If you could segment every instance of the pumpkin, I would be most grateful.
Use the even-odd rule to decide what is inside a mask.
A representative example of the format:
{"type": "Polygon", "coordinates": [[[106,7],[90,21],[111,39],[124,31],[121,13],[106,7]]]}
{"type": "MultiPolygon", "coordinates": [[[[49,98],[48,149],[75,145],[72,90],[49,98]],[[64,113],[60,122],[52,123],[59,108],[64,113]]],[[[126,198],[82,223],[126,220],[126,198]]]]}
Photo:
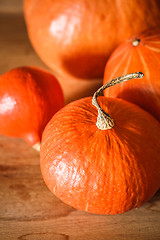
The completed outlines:
{"type": "Polygon", "coordinates": [[[34,67],[24,66],[26,67],[19,67],[11,70],[0,76],[0,134],[13,137],[18,137],[23,139],[27,142],[32,146],[39,143],[41,139],[42,133],[46,125],[53,115],[63,106],[64,102],[62,90],[60,85],[57,80],[53,75],[48,72],[38,68],[34,67]]]}
{"type": "Polygon", "coordinates": [[[55,73],[65,79],[69,78],[78,79],[95,79],[103,76],[105,66],[108,58],[112,51],[123,41],[127,38],[137,33],[154,26],[160,25],[160,5],[159,0],[133,0],[135,1],[121,0],[117,1],[113,0],[59,0],[24,0],[24,15],[29,38],[36,52],[40,57],[55,73]]]}
{"type": "Polygon", "coordinates": [[[126,41],[117,48],[113,53],[108,61],[106,65],[104,76],[104,84],[114,78],[124,74],[133,72],[138,70],[144,72],[144,77],[139,83],[135,80],[126,83],[122,83],[120,87],[116,86],[113,88],[109,88],[105,90],[104,95],[107,97],[113,97],[122,98],[138,105],[144,109],[149,112],[156,118],[160,121],[160,79],[159,75],[160,63],[160,28],[156,28],[134,36],[126,41]]]}
{"type": "Polygon", "coordinates": [[[125,212],[140,205],[151,198],[159,188],[160,184],[160,123],[148,113],[137,106],[122,99],[99,97],[98,96],[106,87],[114,85],[122,80],[126,80],[130,77],[142,77],[141,73],[125,76],[114,80],[94,94],[93,101],[93,106],[91,97],[84,98],[75,101],[67,105],[54,115],[47,125],[43,133],[42,138],[40,154],[40,162],[42,175],[46,184],[50,190],[52,192],[65,203],[75,208],[89,212],[99,214],[117,214],[125,212]],[[95,100],[98,97],[98,102],[95,100]]]}

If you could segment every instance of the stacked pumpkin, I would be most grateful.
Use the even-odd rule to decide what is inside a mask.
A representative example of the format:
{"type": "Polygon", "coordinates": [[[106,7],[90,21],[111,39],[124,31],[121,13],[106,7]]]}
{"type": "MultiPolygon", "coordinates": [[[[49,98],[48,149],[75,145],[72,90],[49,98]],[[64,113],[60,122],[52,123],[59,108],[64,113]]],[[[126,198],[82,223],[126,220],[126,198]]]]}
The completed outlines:
{"type": "Polygon", "coordinates": [[[16,132],[20,131],[17,136],[23,138],[33,145],[41,140],[40,161],[42,174],[45,182],[49,189],[64,202],[76,208],[98,214],[115,214],[122,213],[139,206],[152,197],[160,187],[160,82],[159,77],[160,43],[160,29],[148,30],[149,27],[153,27],[160,23],[160,6],[158,0],[148,1],[141,1],[135,0],[131,2],[125,0],[121,1],[93,0],[57,1],[45,0],[24,0],[24,10],[28,33],[34,48],[41,58],[53,69],[56,74],[65,78],[79,79],[100,77],[104,74],[104,85],[94,94],[93,98],[89,97],[72,102],[63,108],[63,95],[57,80],[50,74],[38,69],[28,67],[14,70],[1,77],[0,84],[4,86],[1,101],[2,103],[8,96],[13,106],[8,112],[4,107],[0,112],[3,126],[2,134],[16,136],[16,132]],[[17,87],[12,91],[17,93],[16,99],[7,92],[9,88],[7,85],[9,78],[11,83],[15,78],[22,91],[18,92],[17,87]],[[22,127],[18,129],[14,122],[21,122],[22,127]],[[31,116],[34,111],[33,124],[29,124],[32,120],[31,116]],[[138,34],[137,33],[146,29],[146,33],[138,34]],[[24,89],[24,84],[29,89],[27,93],[24,89]],[[18,114],[18,106],[20,106],[21,114],[18,114]],[[11,114],[10,123],[7,114],[11,114]],[[104,96],[98,97],[104,91],[104,96]]]}

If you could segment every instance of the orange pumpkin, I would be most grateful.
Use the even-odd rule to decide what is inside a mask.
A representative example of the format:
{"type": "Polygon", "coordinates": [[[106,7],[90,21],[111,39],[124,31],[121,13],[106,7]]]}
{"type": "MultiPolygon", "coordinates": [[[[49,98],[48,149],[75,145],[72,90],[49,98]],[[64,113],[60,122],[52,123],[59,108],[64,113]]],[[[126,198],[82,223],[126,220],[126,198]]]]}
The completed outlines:
{"type": "Polygon", "coordinates": [[[113,78],[120,76],[124,74],[129,73],[136,71],[142,71],[144,74],[144,78],[140,81],[133,80],[126,83],[122,83],[121,86],[116,86],[113,88],[109,88],[105,90],[104,95],[107,97],[115,97],[122,98],[138,105],[149,112],[160,121],[160,28],[156,28],[138,35],[136,35],[128,40],[122,44],[114,51],[106,65],[104,76],[104,84],[109,81],[113,78]]]}
{"type": "Polygon", "coordinates": [[[121,0],[117,1],[113,0],[67,0],[24,0],[24,13],[28,34],[32,44],[35,50],[42,60],[57,74],[65,78],[92,79],[102,77],[107,60],[112,51],[123,41],[127,38],[150,27],[157,26],[160,22],[160,5],[159,0],[133,0],[135,1],[121,0]]]}
{"type": "Polygon", "coordinates": [[[44,128],[55,112],[56,112],[63,106],[64,102],[62,90],[58,82],[54,76],[47,72],[41,69],[27,66],[28,67],[21,67],[13,69],[6,73],[0,76],[0,134],[7,135],[5,136],[19,137],[23,139],[29,143],[29,144],[34,145],[39,142],[40,142],[42,133],[44,128]]]}
{"type": "Polygon", "coordinates": [[[48,187],[56,196],[69,205],[79,209],[98,214],[116,214],[125,212],[140,205],[151,198],[159,188],[160,184],[160,123],[145,111],[132,103],[119,99],[99,97],[98,102],[94,101],[103,88],[94,95],[93,103],[98,109],[98,114],[96,109],[92,104],[92,98],[90,97],[78,100],[67,105],[55,114],[48,124],[43,132],[40,155],[40,161],[42,174],[45,182],[48,187]]]}

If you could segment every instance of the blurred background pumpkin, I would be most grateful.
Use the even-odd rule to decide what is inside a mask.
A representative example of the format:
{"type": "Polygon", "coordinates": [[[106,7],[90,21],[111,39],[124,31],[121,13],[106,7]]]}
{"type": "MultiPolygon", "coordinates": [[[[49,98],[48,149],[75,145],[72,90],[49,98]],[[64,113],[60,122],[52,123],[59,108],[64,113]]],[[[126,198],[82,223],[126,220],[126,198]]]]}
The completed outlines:
{"type": "Polygon", "coordinates": [[[24,12],[27,29],[30,40],[36,52],[44,62],[48,66],[57,74],[64,78],[91,79],[102,78],[106,62],[111,53],[119,44],[132,35],[154,26],[160,24],[160,4],[159,0],[132,0],[134,1],[122,0],[118,1],[114,0],[59,0],[24,0],[24,12]]]}

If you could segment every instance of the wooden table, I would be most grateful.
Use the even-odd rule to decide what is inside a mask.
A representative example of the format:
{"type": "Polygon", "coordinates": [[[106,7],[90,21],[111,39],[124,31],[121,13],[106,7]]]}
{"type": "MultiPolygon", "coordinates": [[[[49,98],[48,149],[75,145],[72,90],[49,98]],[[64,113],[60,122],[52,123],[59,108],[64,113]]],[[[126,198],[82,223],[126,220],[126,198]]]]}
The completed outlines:
{"type": "MultiPolygon", "coordinates": [[[[21,240],[99,240],[160,240],[160,191],[148,202],[139,208],[118,216],[104,216],[91,214],[77,210],[64,204],[51,193],[44,184],[41,174],[39,164],[39,154],[24,142],[23,140],[0,136],[0,240],[12,240],[16,239],[21,240]]],[[[25,65],[35,65],[47,69],[35,53],[28,39],[23,18],[22,9],[22,2],[19,0],[0,0],[0,74],[14,67],[25,65]]],[[[59,79],[62,85],[64,91],[66,103],[82,97],[91,95],[94,91],[101,84],[101,80],[92,82],[84,81],[67,81],[59,79]]]]}

